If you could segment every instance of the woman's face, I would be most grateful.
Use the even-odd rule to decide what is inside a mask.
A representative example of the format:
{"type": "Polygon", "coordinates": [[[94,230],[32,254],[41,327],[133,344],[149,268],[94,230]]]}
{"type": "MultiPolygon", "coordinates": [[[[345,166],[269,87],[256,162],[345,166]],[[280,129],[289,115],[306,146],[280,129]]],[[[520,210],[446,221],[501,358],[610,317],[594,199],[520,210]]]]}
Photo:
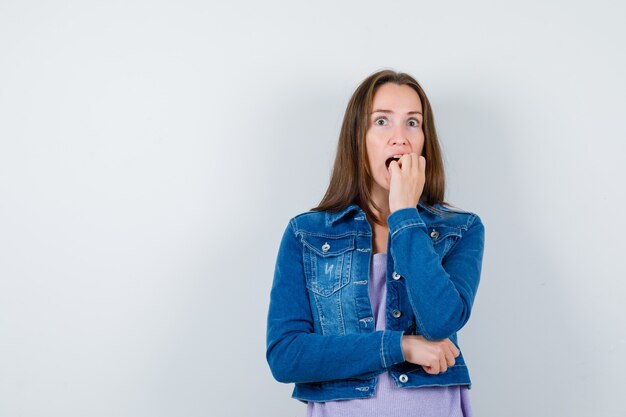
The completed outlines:
{"type": "Polygon", "coordinates": [[[387,159],[397,155],[402,155],[408,153],[416,153],[421,156],[424,142],[424,135],[422,127],[423,119],[423,112],[420,99],[416,91],[407,85],[399,85],[392,83],[387,83],[380,86],[374,96],[373,101],[372,112],[369,116],[368,127],[365,138],[369,167],[373,178],[372,193],[377,194],[384,190],[389,193],[391,175],[385,163],[387,159]]]}

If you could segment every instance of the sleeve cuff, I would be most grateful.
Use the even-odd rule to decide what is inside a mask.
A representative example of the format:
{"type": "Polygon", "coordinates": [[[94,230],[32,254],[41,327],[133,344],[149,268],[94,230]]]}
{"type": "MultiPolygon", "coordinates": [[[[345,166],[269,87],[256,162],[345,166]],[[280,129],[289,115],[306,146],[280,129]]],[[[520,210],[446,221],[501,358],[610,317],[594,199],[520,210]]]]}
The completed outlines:
{"type": "Polygon", "coordinates": [[[402,338],[404,331],[385,330],[383,334],[383,346],[382,350],[383,362],[384,367],[388,368],[395,364],[404,362],[405,360],[402,350],[402,338]]]}

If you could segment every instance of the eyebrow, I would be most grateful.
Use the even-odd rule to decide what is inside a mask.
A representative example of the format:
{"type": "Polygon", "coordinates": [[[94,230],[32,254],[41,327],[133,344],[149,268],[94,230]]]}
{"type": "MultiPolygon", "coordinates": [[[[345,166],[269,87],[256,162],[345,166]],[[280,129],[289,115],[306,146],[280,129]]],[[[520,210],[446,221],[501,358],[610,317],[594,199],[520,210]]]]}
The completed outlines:
{"type": "MultiPolygon", "coordinates": [[[[374,110],[371,114],[379,112],[384,113],[394,113],[393,111],[384,109],[376,109],[378,110],[374,110]]],[[[418,111],[409,111],[411,112],[407,112],[407,114],[418,114],[422,115],[422,113],[418,111]]]]}

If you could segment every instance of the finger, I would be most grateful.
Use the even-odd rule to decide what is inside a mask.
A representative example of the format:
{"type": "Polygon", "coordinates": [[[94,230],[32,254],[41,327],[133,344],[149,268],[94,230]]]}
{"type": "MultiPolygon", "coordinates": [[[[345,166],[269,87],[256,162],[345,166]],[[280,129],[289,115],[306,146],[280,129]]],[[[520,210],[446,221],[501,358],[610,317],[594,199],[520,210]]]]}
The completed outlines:
{"type": "Polygon", "coordinates": [[[398,161],[393,160],[389,165],[389,170],[392,174],[395,173],[400,170],[400,166],[398,162],[398,161]]]}
{"type": "Polygon", "coordinates": [[[460,351],[456,345],[451,341],[450,342],[450,349],[453,354],[455,358],[459,356],[460,352],[460,351]]]}
{"type": "Polygon", "coordinates": [[[446,371],[448,366],[447,365],[447,361],[445,355],[442,355],[440,358],[440,372],[444,372],[446,371]]]}
{"type": "Polygon", "coordinates": [[[440,359],[439,361],[437,357],[436,359],[433,360],[431,364],[431,370],[433,374],[437,374],[440,373],[441,366],[440,359]]]}
{"type": "Polygon", "coordinates": [[[439,372],[438,367],[432,366],[426,366],[425,370],[426,368],[427,373],[434,375],[438,374],[439,372]]]}
{"type": "Polygon", "coordinates": [[[411,153],[411,161],[412,167],[415,167],[418,171],[420,167],[419,163],[419,159],[417,153],[411,153]]]}
{"type": "Polygon", "coordinates": [[[410,154],[404,154],[400,156],[401,167],[404,169],[402,170],[410,169],[411,167],[411,158],[410,154]]]}
{"type": "Polygon", "coordinates": [[[454,366],[455,362],[454,355],[452,351],[448,351],[445,356],[446,356],[446,358],[447,366],[450,367],[454,366]]]}
{"type": "Polygon", "coordinates": [[[460,352],[454,342],[453,342],[449,339],[447,339],[447,346],[453,356],[454,357],[458,357],[460,352]]]}
{"type": "Polygon", "coordinates": [[[427,372],[431,374],[438,374],[440,371],[440,362],[438,358],[434,356],[433,356],[431,360],[429,360],[427,365],[425,365],[427,372]]]}
{"type": "Polygon", "coordinates": [[[420,155],[418,159],[418,167],[420,172],[425,173],[426,167],[426,161],[425,157],[420,155]]]}

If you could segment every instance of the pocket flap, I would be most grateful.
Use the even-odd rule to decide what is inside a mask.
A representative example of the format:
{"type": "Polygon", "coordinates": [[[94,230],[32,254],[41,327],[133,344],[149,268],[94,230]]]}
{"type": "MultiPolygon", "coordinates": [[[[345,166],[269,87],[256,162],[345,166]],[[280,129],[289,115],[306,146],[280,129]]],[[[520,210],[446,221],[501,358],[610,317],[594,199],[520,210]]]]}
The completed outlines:
{"type": "Polygon", "coordinates": [[[428,233],[434,245],[444,240],[448,237],[453,236],[460,237],[462,236],[461,229],[457,227],[450,226],[434,225],[427,225],[428,233]]]}
{"type": "Polygon", "coordinates": [[[302,240],[304,244],[318,255],[323,257],[340,255],[355,248],[355,236],[332,237],[309,235],[302,235],[302,240]]]}

